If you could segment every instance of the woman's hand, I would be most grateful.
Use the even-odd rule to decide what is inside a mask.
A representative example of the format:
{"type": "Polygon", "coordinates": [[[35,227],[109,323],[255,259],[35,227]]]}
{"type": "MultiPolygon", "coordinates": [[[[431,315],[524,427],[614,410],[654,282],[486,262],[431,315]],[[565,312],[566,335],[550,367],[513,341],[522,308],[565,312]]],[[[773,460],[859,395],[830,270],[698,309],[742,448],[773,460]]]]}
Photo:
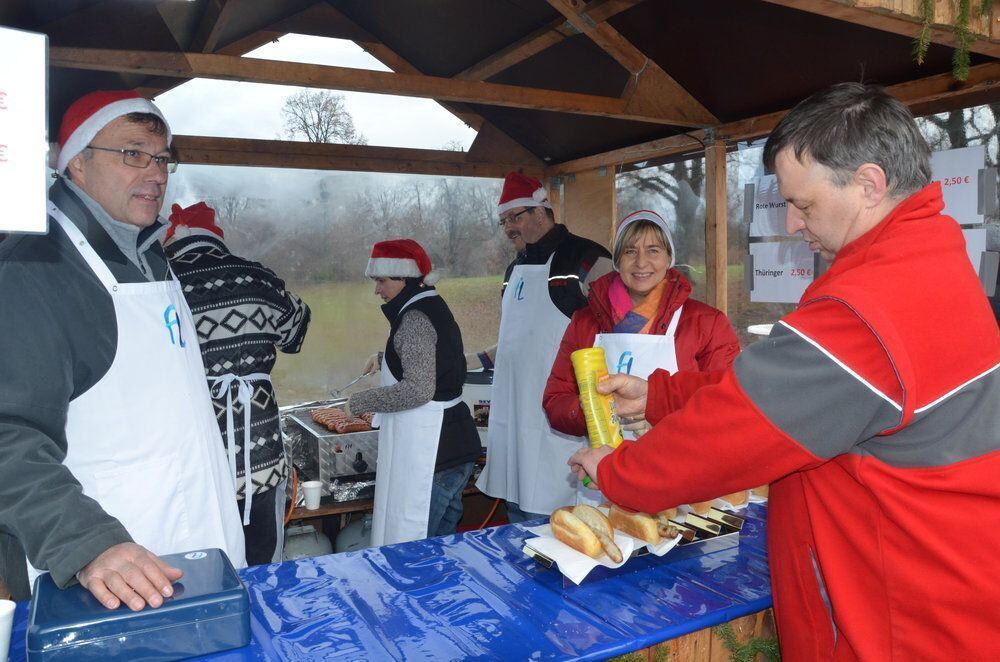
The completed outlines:
{"type": "Polygon", "coordinates": [[[619,373],[598,381],[596,388],[600,394],[613,394],[617,413],[620,417],[639,420],[645,418],[646,399],[648,391],[648,381],[627,374],[619,373]]]}
{"type": "Polygon", "coordinates": [[[373,374],[381,370],[381,352],[377,352],[368,357],[362,375],[368,375],[373,374]]]}

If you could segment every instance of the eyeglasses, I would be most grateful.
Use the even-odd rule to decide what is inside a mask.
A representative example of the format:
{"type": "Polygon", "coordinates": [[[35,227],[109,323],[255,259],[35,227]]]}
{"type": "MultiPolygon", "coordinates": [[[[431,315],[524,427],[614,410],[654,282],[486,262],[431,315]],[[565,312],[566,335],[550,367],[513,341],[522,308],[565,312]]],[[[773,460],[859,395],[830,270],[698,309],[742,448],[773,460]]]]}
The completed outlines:
{"type": "Polygon", "coordinates": [[[148,167],[152,161],[161,172],[170,173],[175,173],[178,164],[177,160],[170,156],[155,155],[139,150],[128,148],[117,149],[100,147],[89,145],[86,148],[117,153],[121,153],[123,157],[123,163],[128,166],[143,169],[148,167]]]}
{"type": "Polygon", "coordinates": [[[531,212],[533,208],[528,208],[516,213],[507,216],[507,217],[499,219],[499,225],[502,229],[505,225],[517,222],[516,219],[523,214],[531,212]]]}

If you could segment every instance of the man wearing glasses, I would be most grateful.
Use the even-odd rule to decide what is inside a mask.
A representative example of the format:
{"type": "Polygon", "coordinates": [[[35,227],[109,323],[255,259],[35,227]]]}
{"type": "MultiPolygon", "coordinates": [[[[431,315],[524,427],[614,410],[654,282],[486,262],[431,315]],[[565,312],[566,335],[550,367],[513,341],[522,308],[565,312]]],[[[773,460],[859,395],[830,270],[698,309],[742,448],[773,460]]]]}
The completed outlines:
{"type": "Polygon", "coordinates": [[[61,588],[77,578],[108,609],[159,607],[181,573],[159,560],[158,555],[214,547],[224,549],[237,567],[245,565],[243,537],[226,461],[203,371],[197,336],[179,284],[171,274],[159,241],[168,226],[159,216],[168,177],[177,165],[170,150],[171,133],[161,113],[152,103],[131,92],[93,92],[73,103],[63,117],[55,182],[49,190],[49,234],[10,236],[0,249],[0,456],[0,573],[17,600],[28,597],[28,582],[45,570],[61,588]]]}
{"type": "MultiPolygon", "coordinates": [[[[576,479],[559,460],[563,453],[578,450],[579,439],[552,430],[542,407],[543,390],[565,330],[573,313],[587,304],[588,284],[612,269],[609,251],[597,243],[572,234],[564,225],[556,224],[547,192],[538,180],[513,172],[506,176],[498,207],[500,225],[519,253],[508,267],[504,278],[498,346],[473,356],[487,369],[495,366],[487,446],[487,463],[476,485],[489,496],[506,499],[509,522],[518,522],[545,516],[558,507],[574,503],[576,479]]],[[[470,355],[469,365],[476,366],[470,355]]]]}

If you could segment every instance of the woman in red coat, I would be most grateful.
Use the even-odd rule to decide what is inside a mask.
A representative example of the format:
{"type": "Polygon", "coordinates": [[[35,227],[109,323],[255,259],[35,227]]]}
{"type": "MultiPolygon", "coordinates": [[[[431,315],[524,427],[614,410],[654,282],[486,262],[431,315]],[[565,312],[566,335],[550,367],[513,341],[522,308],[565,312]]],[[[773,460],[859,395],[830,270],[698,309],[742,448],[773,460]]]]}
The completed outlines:
{"type": "MultiPolygon", "coordinates": [[[[703,372],[726,369],[740,352],[739,342],[726,316],[719,310],[690,298],[691,284],[674,266],[673,241],[666,222],[654,212],[642,209],[621,220],[617,228],[613,256],[615,271],[591,283],[588,305],[574,314],[564,335],[543,395],[543,405],[552,428],[561,432],[587,438],[586,426],[570,356],[577,349],[599,346],[604,348],[610,374],[625,372],[645,379],[656,369],[695,371],[703,372]]],[[[650,428],[645,421],[632,421],[624,427],[637,437],[650,428]]]]}

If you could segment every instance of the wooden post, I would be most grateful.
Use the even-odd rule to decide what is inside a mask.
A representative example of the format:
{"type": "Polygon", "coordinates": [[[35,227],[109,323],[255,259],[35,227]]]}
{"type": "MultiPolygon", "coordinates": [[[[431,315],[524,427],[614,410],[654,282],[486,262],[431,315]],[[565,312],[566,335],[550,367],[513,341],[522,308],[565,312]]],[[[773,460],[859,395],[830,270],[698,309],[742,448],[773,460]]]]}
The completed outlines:
{"type": "Polygon", "coordinates": [[[615,188],[615,174],[613,167],[601,167],[574,173],[563,178],[563,197],[561,206],[565,216],[561,220],[573,233],[593,240],[610,249],[611,241],[617,212],[615,188]]]}
{"type": "Polygon", "coordinates": [[[705,230],[706,238],[707,302],[726,314],[727,308],[728,264],[727,255],[727,184],[726,151],[725,142],[716,139],[706,147],[706,183],[705,188],[706,210],[705,230]]]}

